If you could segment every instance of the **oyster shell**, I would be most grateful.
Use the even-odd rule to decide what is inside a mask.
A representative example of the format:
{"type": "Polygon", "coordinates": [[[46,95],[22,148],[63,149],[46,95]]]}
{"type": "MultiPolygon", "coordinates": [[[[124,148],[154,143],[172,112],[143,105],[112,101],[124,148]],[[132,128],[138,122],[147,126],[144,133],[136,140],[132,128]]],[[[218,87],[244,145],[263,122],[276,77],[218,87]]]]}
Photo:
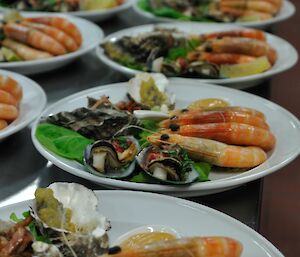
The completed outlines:
{"type": "MultiPolygon", "coordinates": [[[[39,228],[41,234],[49,238],[51,242],[60,252],[63,256],[67,257],[72,256],[83,257],[87,256],[92,257],[98,256],[106,252],[108,248],[108,238],[106,230],[110,228],[109,222],[97,210],[98,200],[94,192],[81,185],[74,183],[53,183],[47,188],[41,188],[36,190],[36,199],[31,214],[39,228]]],[[[36,248],[37,253],[45,247],[50,251],[58,252],[52,247],[51,249],[45,245],[38,245],[36,248]]]]}
{"type": "Polygon", "coordinates": [[[184,159],[184,152],[179,146],[175,145],[168,145],[162,146],[163,148],[157,146],[151,145],[140,152],[136,158],[138,163],[143,170],[150,176],[155,179],[169,184],[188,184],[193,182],[199,177],[198,173],[194,170],[192,165],[185,160],[184,159]]]}
{"type": "Polygon", "coordinates": [[[138,73],[135,77],[129,80],[128,85],[128,93],[130,97],[135,101],[139,103],[143,104],[151,108],[159,108],[163,110],[167,111],[174,108],[175,100],[175,95],[168,92],[166,87],[170,84],[168,80],[163,74],[157,73],[138,73]]]}
{"type": "Polygon", "coordinates": [[[135,165],[135,155],[140,151],[138,141],[134,137],[130,136],[123,136],[110,140],[101,140],[94,143],[86,147],[84,158],[84,163],[90,172],[98,176],[101,176],[113,178],[123,178],[128,176],[134,171],[135,165]]]}
{"type": "Polygon", "coordinates": [[[70,129],[74,130],[82,135],[95,140],[105,139],[109,139],[119,131],[123,128],[132,125],[137,125],[137,119],[130,113],[126,111],[122,111],[118,110],[111,105],[107,104],[107,102],[103,102],[99,105],[94,105],[98,100],[88,99],[91,106],[89,109],[85,107],[76,109],[71,112],[61,112],[54,115],[49,116],[46,121],[50,123],[70,129]]]}

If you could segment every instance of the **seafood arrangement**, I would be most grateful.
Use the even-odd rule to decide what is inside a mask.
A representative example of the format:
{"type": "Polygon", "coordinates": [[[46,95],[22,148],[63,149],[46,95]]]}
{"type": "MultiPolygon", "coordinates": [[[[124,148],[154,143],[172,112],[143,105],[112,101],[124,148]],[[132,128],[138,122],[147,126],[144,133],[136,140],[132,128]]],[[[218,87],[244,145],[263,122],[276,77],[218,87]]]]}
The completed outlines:
{"type": "Polygon", "coordinates": [[[139,8],[143,10],[151,13],[156,16],[188,21],[219,22],[251,22],[268,20],[276,16],[281,9],[284,0],[262,0],[258,1],[252,0],[233,0],[235,1],[227,0],[189,0],[185,1],[177,0],[173,1],[167,0],[139,0],[138,3],[139,8]]]}
{"type": "Polygon", "coordinates": [[[22,11],[35,11],[58,12],[71,12],[85,10],[89,11],[90,10],[98,10],[112,8],[123,4],[124,0],[53,0],[55,1],[49,0],[1,0],[0,3],[2,6],[16,9],[22,11]]]}
{"type": "Polygon", "coordinates": [[[0,75],[0,131],[5,128],[19,116],[19,106],[22,99],[23,92],[22,91],[22,87],[19,85],[17,81],[13,79],[8,76],[0,75]]]}
{"type": "Polygon", "coordinates": [[[99,202],[97,197],[93,191],[79,184],[73,183],[60,183],[52,183],[46,188],[37,188],[35,192],[35,198],[29,211],[23,213],[23,218],[18,218],[16,214],[12,213],[10,217],[13,222],[4,221],[0,221],[0,256],[5,257],[21,256],[25,257],[71,257],[75,256],[82,257],[107,257],[113,255],[119,257],[125,257],[134,256],[138,257],[147,256],[158,256],[173,257],[180,256],[184,257],[193,256],[206,257],[210,256],[227,257],[237,257],[241,256],[243,248],[242,244],[237,240],[227,237],[194,237],[178,238],[178,235],[172,231],[160,231],[158,226],[154,227],[151,231],[144,229],[137,229],[127,232],[130,236],[120,241],[118,245],[110,245],[109,238],[109,231],[115,229],[106,218],[96,209],[99,202]]]}
{"type": "Polygon", "coordinates": [[[11,14],[6,17],[4,22],[1,27],[1,40],[0,61],[5,62],[11,62],[36,60],[55,57],[76,51],[81,47],[82,41],[81,33],[74,23],[69,21],[67,18],[55,16],[49,16],[24,18],[16,14],[11,14]]]}
{"type": "Polygon", "coordinates": [[[101,45],[106,56],[116,62],[130,69],[148,72],[157,72],[165,74],[167,76],[171,76],[218,79],[219,78],[231,78],[247,76],[262,73],[272,68],[277,59],[277,52],[267,41],[265,33],[259,30],[249,29],[223,31],[205,34],[187,34],[174,29],[155,27],[152,32],[147,32],[132,36],[124,36],[115,40],[105,42],[101,45]]]}
{"type": "Polygon", "coordinates": [[[76,161],[81,164],[84,170],[98,176],[116,179],[124,179],[132,182],[157,183],[180,185],[202,182],[209,180],[209,173],[216,167],[237,169],[241,172],[256,167],[267,160],[267,153],[275,147],[276,139],[267,123],[265,115],[260,111],[250,108],[230,105],[227,101],[217,98],[201,99],[193,102],[184,109],[176,109],[175,96],[168,90],[168,81],[164,75],[156,74],[140,73],[128,82],[128,99],[114,104],[104,95],[98,100],[89,97],[87,107],[82,107],[70,112],[60,112],[43,118],[37,127],[35,135],[39,142],[47,149],[62,157],[76,161]],[[140,112],[147,115],[145,117],[139,116],[140,112]]]}

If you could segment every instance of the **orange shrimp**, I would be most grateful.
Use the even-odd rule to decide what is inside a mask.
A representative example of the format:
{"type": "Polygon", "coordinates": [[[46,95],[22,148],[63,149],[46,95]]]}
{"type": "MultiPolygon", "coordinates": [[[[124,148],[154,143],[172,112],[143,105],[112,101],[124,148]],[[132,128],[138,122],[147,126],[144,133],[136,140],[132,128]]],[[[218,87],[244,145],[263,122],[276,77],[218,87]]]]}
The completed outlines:
{"type": "Polygon", "coordinates": [[[259,117],[253,116],[246,113],[238,112],[227,110],[223,111],[201,111],[203,112],[195,111],[191,111],[184,113],[179,114],[172,116],[168,119],[159,123],[160,127],[164,128],[168,128],[172,124],[176,124],[181,126],[184,125],[198,124],[215,123],[235,122],[237,123],[248,124],[257,127],[269,130],[269,127],[265,120],[259,117]]]}
{"type": "Polygon", "coordinates": [[[224,37],[226,38],[212,40],[207,42],[204,46],[200,46],[198,50],[209,50],[209,52],[218,53],[226,53],[241,54],[256,57],[267,56],[271,64],[274,64],[277,58],[277,54],[275,50],[270,47],[267,43],[260,40],[257,40],[248,38],[228,37],[224,37]]]}
{"type": "Polygon", "coordinates": [[[21,24],[28,27],[38,30],[44,33],[53,38],[62,44],[67,50],[71,52],[75,51],[79,48],[77,45],[77,44],[74,39],[61,30],[54,27],[39,23],[35,23],[26,21],[22,21],[21,24]]]}
{"type": "Polygon", "coordinates": [[[7,121],[5,120],[0,120],[0,130],[1,130],[7,127],[8,125],[7,121]]]}
{"type": "Polygon", "coordinates": [[[172,111],[168,114],[172,116],[175,115],[177,115],[181,113],[197,112],[210,111],[229,111],[236,112],[244,114],[246,114],[260,118],[264,120],[266,119],[264,114],[261,112],[251,108],[246,107],[234,106],[228,106],[224,107],[216,107],[202,108],[192,109],[194,110],[184,109],[172,111]]]}
{"type": "Polygon", "coordinates": [[[18,102],[14,97],[13,95],[12,95],[8,92],[0,89],[0,103],[3,103],[12,105],[17,106],[18,102]]]}
{"type": "Polygon", "coordinates": [[[259,40],[266,41],[266,37],[264,32],[259,30],[251,29],[245,29],[241,30],[235,30],[229,31],[217,32],[206,34],[202,36],[205,40],[218,38],[219,39],[225,37],[242,37],[255,39],[259,40]]]}
{"type": "Polygon", "coordinates": [[[218,65],[225,64],[237,64],[248,63],[253,61],[257,58],[251,56],[238,54],[224,53],[211,53],[205,52],[201,54],[201,59],[204,60],[209,61],[207,62],[218,64],[218,65]]]}
{"type": "Polygon", "coordinates": [[[19,85],[17,81],[7,76],[0,75],[0,89],[8,92],[13,96],[14,96],[18,103],[22,98],[23,94],[21,86],[19,85]]]}
{"type": "Polygon", "coordinates": [[[241,18],[252,17],[256,17],[260,20],[267,20],[272,18],[273,17],[272,15],[267,13],[261,12],[251,10],[247,10],[241,15],[240,16],[241,18]]]}
{"type": "Polygon", "coordinates": [[[161,133],[168,134],[178,134],[183,136],[204,138],[216,140],[225,143],[229,144],[238,145],[255,146],[260,147],[266,151],[270,150],[275,146],[276,140],[275,136],[268,130],[245,124],[236,123],[232,122],[227,122],[223,123],[218,123],[196,124],[179,126],[175,132],[170,129],[160,131],[161,133]]]}
{"type": "Polygon", "coordinates": [[[71,22],[64,18],[55,16],[57,17],[41,17],[27,18],[24,20],[31,22],[40,23],[55,27],[63,31],[70,36],[75,40],[78,46],[81,46],[82,42],[82,38],[81,33],[77,27],[71,22]]]}
{"type": "MultiPolygon", "coordinates": [[[[242,247],[241,243],[236,240],[226,237],[192,237],[190,238],[186,238],[171,240],[164,241],[133,248],[126,248],[117,253],[112,256],[116,257],[192,257],[237,257],[241,256],[242,251],[242,247]]],[[[108,257],[112,255],[104,255],[104,257],[108,257]]]]}
{"type": "Polygon", "coordinates": [[[0,103],[0,120],[4,120],[11,121],[17,118],[19,113],[18,109],[13,105],[6,104],[2,103],[0,103]]]}
{"type": "Polygon", "coordinates": [[[164,134],[162,141],[162,134],[155,133],[157,134],[150,135],[147,139],[151,144],[159,145],[162,144],[176,144],[185,149],[191,158],[196,161],[204,161],[214,165],[222,167],[239,168],[252,168],[257,166],[264,162],[267,158],[266,154],[261,148],[257,147],[249,146],[245,147],[239,146],[229,145],[216,141],[208,139],[198,138],[183,136],[176,134],[164,134]]]}
{"type": "Polygon", "coordinates": [[[44,51],[37,50],[24,44],[18,42],[7,38],[2,41],[2,45],[7,47],[14,51],[21,59],[26,60],[32,60],[43,59],[48,58],[54,56],[44,51]]]}
{"type": "Polygon", "coordinates": [[[221,1],[220,4],[220,8],[235,8],[243,10],[243,11],[248,10],[252,10],[262,12],[269,13],[273,15],[277,13],[278,9],[273,4],[266,1],[256,1],[250,0],[244,1],[236,0],[233,0],[229,1],[221,1]]]}
{"type": "Polygon", "coordinates": [[[9,23],[5,25],[4,26],[4,31],[6,35],[7,36],[11,38],[26,44],[28,44],[38,49],[40,49],[48,52],[54,55],[61,55],[66,53],[66,50],[63,45],[62,45],[57,41],[44,33],[34,29],[29,28],[20,24],[14,23],[9,23]]]}

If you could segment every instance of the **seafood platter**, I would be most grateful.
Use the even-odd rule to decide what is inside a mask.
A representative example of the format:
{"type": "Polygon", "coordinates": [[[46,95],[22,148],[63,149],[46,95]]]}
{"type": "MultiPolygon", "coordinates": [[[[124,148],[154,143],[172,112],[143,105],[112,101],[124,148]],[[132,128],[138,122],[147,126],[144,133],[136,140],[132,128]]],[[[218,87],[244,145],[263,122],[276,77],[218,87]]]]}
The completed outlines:
{"type": "Polygon", "coordinates": [[[0,235],[1,240],[0,251],[0,256],[57,257],[87,257],[108,257],[112,256],[119,257],[184,257],[188,256],[209,257],[218,257],[283,256],[274,246],[256,232],[236,220],[207,207],[181,199],[140,192],[120,191],[93,191],[79,184],[71,183],[54,183],[45,188],[37,188],[33,200],[1,208],[0,235]],[[147,212],[148,208],[160,210],[160,215],[147,212]],[[182,217],[186,217],[186,222],[182,223],[182,217]],[[121,207],[123,212],[115,211],[121,207]],[[180,214],[174,216],[174,212],[180,214]]]}
{"type": "Polygon", "coordinates": [[[63,13],[72,15],[86,19],[92,21],[98,22],[104,20],[130,8],[134,0],[67,0],[63,1],[41,0],[34,1],[26,0],[0,0],[0,11],[5,11],[13,9],[17,10],[21,12],[32,13],[38,13],[41,15],[44,13],[63,13]]]}
{"type": "Polygon", "coordinates": [[[100,59],[108,66],[126,75],[131,76],[141,71],[148,72],[159,72],[171,77],[178,77],[191,78],[203,82],[226,85],[238,88],[244,88],[256,85],[273,76],[289,69],[295,65],[298,59],[297,51],[287,41],[275,36],[256,29],[248,29],[231,25],[221,26],[212,24],[208,25],[177,23],[165,23],[153,25],[144,25],[121,30],[106,37],[102,43],[98,53],[100,59]]]}
{"type": "Polygon", "coordinates": [[[127,83],[121,83],[98,87],[78,93],[61,100],[45,110],[33,126],[32,139],[37,150],[47,159],[55,165],[72,174],[111,188],[123,188],[137,190],[150,191],[183,196],[192,196],[209,194],[219,191],[223,191],[250,181],[266,176],[293,159],[299,154],[300,142],[294,138],[300,138],[300,124],[297,118],[282,108],[264,99],[239,91],[218,86],[202,84],[191,80],[185,81],[174,79],[169,80],[162,74],[139,73],[127,83]],[[291,136],[289,140],[283,137],[287,132],[291,136]],[[278,120],[282,121],[282,127],[276,126],[278,120]]]}
{"type": "Polygon", "coordinates": [[[287,0],[265,0],[257,1],[237,0],[233,1],[227,0],[191,0],[183,1],[177,0],[173,1],[165,0],[137,0],[134,6],[134,10],[140,15],[150,20],[174,22],[175,21],[206,23],[232,23],[243,26],[264,29],[268,28],[293,16],[296,10],[294,4],[287,0]]]}
{"type": "Polygon", "coordinates": [[[31,80],[25,77],[15,73],[2,70],[0,70],[0,140],[1,140],[19,131],[28,125],[36,118],[41,114],[46,105],[46,95],[42,88],[38,84],[31,80]]]}
{"type": "Polygon", "coordinates": [[[103,32],[98,26],[88,21],[75,17],[52,14],[42,15],[21,15],[17,12],[11,12],[3,16],[3,20],[1,28],[0,68],[16,71],[23,74],[35,74],[52,70],[67,64],[86,53],[96,48],[103,38],[103,32]],[[88,26],[88,30],[84,29],[88,26]]]}

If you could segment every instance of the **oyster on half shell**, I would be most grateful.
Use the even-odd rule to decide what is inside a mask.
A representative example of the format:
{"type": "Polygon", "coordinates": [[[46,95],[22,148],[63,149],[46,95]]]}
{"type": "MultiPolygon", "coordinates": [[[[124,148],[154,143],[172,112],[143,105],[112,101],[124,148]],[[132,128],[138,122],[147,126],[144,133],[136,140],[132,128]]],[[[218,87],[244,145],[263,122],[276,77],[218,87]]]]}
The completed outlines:
{"type": "Polygon", "coordinates": [[[34,249],[38,257],[42,249],[46,249],[57,254],[57,248],[64,257],[74,256],[81,257],[89,256],[90,257],[96,257],[106,252],[108,248],[108,236],[106,232],[110,227],[110,224],[104,216],[97,211],[98,199],[92,190],[90,190],[83,186],[75,183],[54,183],[46,188],[37,188],[35,195],[35,202],[31,214],[42,235],[48,237],[54,247],[50,247],[44,244],[35,244],[34,249]]]}
{"type": "Polygon", "coordinates": [[[113,178],[122,178],[127,177],[134,171],[135,165],[135,156],[140,150],[139,144],[137,140],[132,136],[122,136],[107,140],[101,140],[87,146],[85,151],[84,158],[84,163],[88,170],[95,175],[113,178]]]}

